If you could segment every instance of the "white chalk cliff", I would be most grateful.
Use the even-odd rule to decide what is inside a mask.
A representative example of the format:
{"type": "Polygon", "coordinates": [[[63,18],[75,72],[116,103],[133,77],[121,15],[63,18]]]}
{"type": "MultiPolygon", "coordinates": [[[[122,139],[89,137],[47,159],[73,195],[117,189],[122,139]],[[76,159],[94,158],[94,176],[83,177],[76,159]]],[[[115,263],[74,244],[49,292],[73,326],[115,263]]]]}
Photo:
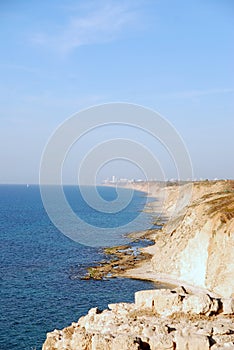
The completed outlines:
{"type": "MultiPolygon", "coordinates": [[[[189,185],[177,186],[170,186],[160,190],[166,192],[163,208],[164,214],[169,215],[170,219],[164,226],[162,230],[155,234],[155,244],[145,250],[153,255],[151,261],[137,269],[133,270],[127,271],[125,275],[152,280],[167,280],[173,283],[180,284],[185,284],[206,290],[210,293],[222,297],[234,297],[234,181],[215,181],[213,182],[198,182],[193,184],[192,193],[189,185]],[[183,199],[190,196],[190,200],[186,203],[183,199]]],[[[141,191],[145,185],[145,190],[147,189],[146,185],[141,184],[141,191]]],[[[151,184],[151,194],[153,189],[151,184]]]]}

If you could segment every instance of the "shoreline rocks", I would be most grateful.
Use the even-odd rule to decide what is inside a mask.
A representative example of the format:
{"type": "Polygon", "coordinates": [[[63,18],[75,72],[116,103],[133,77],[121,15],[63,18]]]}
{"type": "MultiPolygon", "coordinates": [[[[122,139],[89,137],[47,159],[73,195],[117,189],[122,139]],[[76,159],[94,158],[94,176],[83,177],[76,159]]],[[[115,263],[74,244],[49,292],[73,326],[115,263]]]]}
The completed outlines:
{"type": "MultiPolygon", "coordinates": [[[[72,325],[60,331],[56,330],[47,334],[47,338],[43,346],[42,350],[62,349],[71,350],[143,350],[147,349],[152,350],[203,350],[234,349],[234,316],[233,312],[229,314],[224,313],[223,302],[227,303],[227,300],[216,299],[212,298],[208,295],[195,295],[189,293],[183,288],[172,290],[160,290],[140,291],[135,293],[135,303],[128,303],[110,304],[108,310],[101,311],[97,308],[90,309],[87,315],[80,318],[77,323],[72,323],[72,325]]],[[[230,306],[233,303],[233,299],[228,301],[230,306]]]]}
{"type": "MultiPolygon", "coordinates": [[[[88,267],[86,273],[80,277],[85,280],[95,279],[93,280],[101,280],[109,278],[114,278],[119,276],[124,270],[130,269],[139,265],[143,261],[151,259],[151,255],[147,253],[144,253],[137,248],[134,247],[129,244],[125,246],[119,246],[108,248],[104,248],[103,252],[107,257],[104,262],[101,261],[97,264],[93,266],[88,267]]],[[[142,235],[142,239],[146,239],[149,235],[146,230],[145,236],[142,235]]],[[[146,240],[149,242],[151,240],[146,240]]]]}

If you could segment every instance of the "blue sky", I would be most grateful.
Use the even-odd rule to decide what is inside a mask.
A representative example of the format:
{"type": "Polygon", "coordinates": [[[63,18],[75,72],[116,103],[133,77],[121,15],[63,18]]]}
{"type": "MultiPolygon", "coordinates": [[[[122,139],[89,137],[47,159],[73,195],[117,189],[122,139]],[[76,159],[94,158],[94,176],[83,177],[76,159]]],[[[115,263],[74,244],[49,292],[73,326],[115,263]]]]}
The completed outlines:
{"type": "MultiPolygon", "coordinates": [[[[234,83],[233,79],[234,45],[234,2],[230,0],[198,0],[194,1],[178,0],[141,0],[59,1],[25,1],[3,0],[0,4],[0,40],[1,44],[0,67],[0,113],[1,123],[0,138],[1,142],[0,155],[0,183],[37,183],[41,154],[48,139],[57,126],[70,116],[82,109],[97,104],[112,102],[129,102],[143,105],[157,111],[172,123],[186,143],[193,165],[195,178],[234,178],[234,163],[233,159],[234,143],[234,83]]],[[[117,175],[130,177],[141,176],[134,168],[114,165],[102,173],[103,177],[109,176],[118,170],[117,175]]],[[[166,164],[166,178],[176,176],[166,164]]],[[[153,150],[157,153],[157,147],[153,150]]]]}

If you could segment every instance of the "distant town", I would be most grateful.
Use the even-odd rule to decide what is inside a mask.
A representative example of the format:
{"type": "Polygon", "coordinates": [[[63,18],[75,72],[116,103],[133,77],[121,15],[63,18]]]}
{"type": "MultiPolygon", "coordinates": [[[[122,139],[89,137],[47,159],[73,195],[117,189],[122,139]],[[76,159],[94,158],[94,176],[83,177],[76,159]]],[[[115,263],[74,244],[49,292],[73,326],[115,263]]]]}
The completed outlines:
{"type": "MultiPolygon", "coordinates": [[[[115,183],[115,184],[119,183],[123,184],[124,183],[137,183],[146,181],[147,180],[139,179],[133,179],[121,178],[117,178],[117,177],[113,175],[110,179],[108,178],[106,179],[101,183],[106,184],[111,184],[115,183]]],[[[155,180],[150,180],[153,181],[157,181],[155,180]]]]}
{"type": "Polygon", "coordinates": [[[172,184],[179,183],[184,183],[200,181],[213,181],[222,180],[217,178],[211,179],[206,179],[202,178],[196,179],[198,178],[183,180],[174,179],[174,178],[162,180],[154,179],[146,179],[148,180],[142,179],[137,179],[131,178],[133,179],[121,178],[117,178],[117,177],[113,175],[111,178],[108,178],[102,181],[102,184],[122,184],[135,183],[139,183],[147,181],[147,182],[164,183],[172,184]]]}

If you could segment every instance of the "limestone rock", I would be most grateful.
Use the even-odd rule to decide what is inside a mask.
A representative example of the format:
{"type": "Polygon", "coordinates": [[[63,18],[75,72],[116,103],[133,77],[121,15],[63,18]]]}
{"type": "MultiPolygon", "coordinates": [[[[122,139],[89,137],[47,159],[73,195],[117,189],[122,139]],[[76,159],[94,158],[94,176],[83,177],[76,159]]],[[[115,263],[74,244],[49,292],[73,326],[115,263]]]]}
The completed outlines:
{"type": "Polygon", "coordinates": [[[213,345],[211,349],[214,350],[234,350],[234,346],[233,342],[229,342],[225,343],[223,345],[215,344],[213,345]]]}
{"type": "Polygon", "coordinates": [[[150,308],[156,312],[157,314],[164,315],[168,315],[181,311],[182,307],[182,299],[180,295],[176,293],[173,293],[169,290],[163,289],[159,289],[161,290],[154,290],[140,291],[135,293],[135,302],[137,307],[144,308],[150,308]]]}
{"type": "MultiPolygon", "coordinates": [[[[141,350],[140,345],[140,339],[136,337],[132,337],[127,335],[123,335],[121,334],[113,339],[111,350],[131,350],[129,349],[136,350],[141,350]]],[[[105,349],[104,347],[102,350],[105,349]]]]}
{"type": "Polygon", "coordinates": [[[135,308],[135,304],[125,303],[116,303],[114,304],[108,304],[108,308],[114,312],[118,313],[119,312],[123,313],[127,313],[135,308]]]}
{"type": "Polygon", "coordinates": [[[175,346],[173,345],[175,345],[173,341],[172,336],[168,335],[167,336],[159,334],[160,335],[156,335],[150,338],[149,342],[150,348],[150,350],[174,350],[175,346]]]}
{"type": "Polygon", "coordinates": [[[90,350],[103,350],[103,349],[107,350],[111,350],[112,348],[111,349],[112,340],[110,336],[104,336],[101,334],[94,334],[91,341],[91,346],[90,350]]]}
{"type": "Polygon", "coordinates": [[[221,323],[222,324],[215,325],[213,328],[213,334],[216,335],[225,335],[232,334],[234,331],[230,329],[229,325],[227,323],[226,325],[221,323]]]}
{"type": "Polygon", "coordinates": [[[185,332],[180,332],[177,332],[175,336],[176,350],[209,350],[210,346],[208,337],[201,335],[196,334],[192,334],[185,332]]]}
{"type": "MultiPolygon", "coordinates": [[[[70,346],[67,348],[70,350],[76,350],[74,349],[81,350],[91,350],[91,343],[92,335],[86,333],[85,329],[81,329],[77,328],[73,335],[73,336],[70,342],[70,346]]],[[[50,348],[50,350],[51,350],[54,348],[50,348]]],[[[58,349],[60,349],[59,346],[58,349]]],[[[43,348],[42,350],[44,350],[43,348]]]]}
{"type": "Polygon", "coordinates": [[[204,295],[200,294],[201,295],[190,295],[183,300],[183,312],[188,313],[201,314],[205,315],[209,315],[213,312],[217,312],[218,308],[219,308],[217,300],[213,301],[208,295],[204,295]]]}
{"type": "Polygon", "coordinates": [[[88,312],[88,315],[91,316],[101,313],[101,312],[96,306],[95,308],[91,308],[88,312]]]}
{"type": "Polygon", "coordinates": [[[176,293],[182,296],[186,296],[188,293],[185,288],[184,286],[181,286],[177,287],[170,291],[173,293],[176,293]]]}
{"type": "Polygon", "coordinates": [[[226,298],[228,299],[223,299],[221,300],[223,307],[223,313],[226,314],[234,314],[234,298],[226,298]]]}

